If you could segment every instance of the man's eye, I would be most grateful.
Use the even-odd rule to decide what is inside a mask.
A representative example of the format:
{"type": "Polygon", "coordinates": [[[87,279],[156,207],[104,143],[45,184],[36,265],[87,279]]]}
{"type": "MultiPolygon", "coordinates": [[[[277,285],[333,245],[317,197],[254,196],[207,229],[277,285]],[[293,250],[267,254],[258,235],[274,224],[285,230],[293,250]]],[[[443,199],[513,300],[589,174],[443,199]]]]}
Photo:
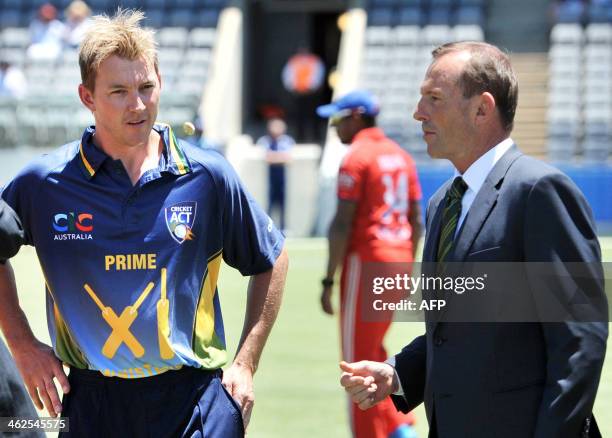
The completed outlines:
{"type": "Polygon", "coordinates": [[[114,90],[110,93],[113,94],[122,94],[126,92],[125,90],[114,90]]]}

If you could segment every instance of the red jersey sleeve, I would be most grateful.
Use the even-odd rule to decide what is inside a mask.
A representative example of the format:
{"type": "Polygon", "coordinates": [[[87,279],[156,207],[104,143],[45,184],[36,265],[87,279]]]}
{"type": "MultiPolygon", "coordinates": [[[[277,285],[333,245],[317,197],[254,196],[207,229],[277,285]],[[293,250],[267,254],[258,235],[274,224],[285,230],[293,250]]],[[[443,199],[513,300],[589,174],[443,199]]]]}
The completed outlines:
{"type": "Polygon", "coordinates": [[[337,195],[339,199],[349,201],[357,201],[361,199],[363,195],[365,180],[365,174],[367,167],[367,160],[366,160],[354,153],[349,153],[344,158],[340,167],[339,171],[337,189],[337,195]]]}
{"type": "Polygon", "coordinates": [[[409,197],[409,201],[416,201],[421,200],[422,196],[422,192],[415,163],[413,159],[409,156],[408,163],[409,197]]]}

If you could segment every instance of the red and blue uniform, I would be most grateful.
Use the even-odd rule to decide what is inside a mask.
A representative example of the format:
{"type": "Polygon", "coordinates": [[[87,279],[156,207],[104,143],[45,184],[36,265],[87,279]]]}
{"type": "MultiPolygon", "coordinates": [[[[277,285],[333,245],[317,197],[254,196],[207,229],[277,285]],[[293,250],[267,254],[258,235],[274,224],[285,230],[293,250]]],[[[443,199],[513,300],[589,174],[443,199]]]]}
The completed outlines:
{"type": "MultiPolygon", "coordinates": [[[[421,190],[413,158],[393,141],[386,137],[381,129],[373,127],[358,131],[340,167],[338,179],[338,196],[340,200],[353,202],[357,204],[343,266],[341,282],[341,334],[343,359],[348,362],[367,360],[384,362],[388,357],[383,345],[383,339],[391,323],[391,313],[385,321],[363,321],[362,306],[365,291],[361,289],[364,262],[412,262],[412,230],[408,220],[410,203],[421,199],[421,190]]],[[[354,436],[366,438],[389,437],[400,425],[414,422],[413,418],[397,412],[389,398],[370,409],[363,411],[349,401],[351,422],[354,436]]]]}

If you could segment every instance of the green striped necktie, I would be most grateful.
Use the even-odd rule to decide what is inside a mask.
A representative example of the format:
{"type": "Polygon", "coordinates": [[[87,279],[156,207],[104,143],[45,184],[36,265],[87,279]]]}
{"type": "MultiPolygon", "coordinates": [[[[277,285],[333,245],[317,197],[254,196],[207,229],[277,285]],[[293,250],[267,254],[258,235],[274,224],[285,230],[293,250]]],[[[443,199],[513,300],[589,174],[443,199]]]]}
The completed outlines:
{"type": "Polygon", "coordinates": [[[437,258],[438,262],[446,262],[454,243],[454,239],[461,211],[461,200],[468,187],[462,177],[458,175],[454,180],[446,195],[446,200],[441,223],[441,230],[438,248],[437,258]]]}

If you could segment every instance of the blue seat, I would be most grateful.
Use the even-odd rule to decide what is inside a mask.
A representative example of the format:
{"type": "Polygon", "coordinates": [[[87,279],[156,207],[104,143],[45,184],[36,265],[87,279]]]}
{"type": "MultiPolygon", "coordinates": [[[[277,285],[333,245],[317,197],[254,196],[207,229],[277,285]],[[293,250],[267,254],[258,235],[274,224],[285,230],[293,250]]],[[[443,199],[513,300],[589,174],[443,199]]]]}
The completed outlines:
{"type": "Polygon", "coordinates": [[[482,8],[486,7],[485,6],[485,0],[457,0],[459,6],[476,6],[482,8]]]}
{"type": "Polygon", "coordinates": [[[587,19],[587,22],[592,23],[607,23],[609,20],[609,14],[612,10],[612,8],[608,7],[604,5],[600,5],[590,4],[588,8],[586,15],[587,19]]]}
{"type": "Polygon", "coordinates": [[[406,7],[399,10],[398,19],[400,25],[414,25],[421,26],[424,22],[424,12],[420,8],[416,7],[406,7]]]}
{"type": "Polygon", "coordinates": [[[152,28],[161,28],[164,23],[164,11],[160,9],[151,9],[146,12],[145,21],[145,25],[152,28]]]}
{"type": "Polygon", "coordinates": [[[400,7],[410,7],[423,8],[426,4],[426,0],[398,0],[397,3],[400,7]]]}
{"type": "Polygon", "coordinates": [[[430,0],[430,4],[431,8],[445,7],[450,8],[453,6],[454,0],[430,0]]]}
{"type": "Polygon", "coordinates": [[[193,20],[194,15],[192,11],[183,9],[178,9],[172,11],[169,15],[165,25],[169,26],[184,27],[189,28],[193,27],[194,19],[193,20]]]}
{"type": "Polygon", "coordinates": [[[13,9],[8,9],[10,10],[5,10],[0,13],[0,28],[13,27],[18,27],[22,26],[22,15],[20,11],[13,9]]]}
{"type": "Polygon", "coordinates": [[[227,0],[202,0],[201,2],[205,9],[208,8],[221,8],[226,6],[227,2],[227,0]]]}
{"type": "Polygon", "coordinates": [[[118,6],[122,6],[123,8],[136,9],[143,9],[143,2],[139,0],[121,0],[118,2],[118,6]]]}
{"type": "MultiPolygon", "coordinates": [[[[48,0],[27,0],[29,1],[24,1],[20,2],[22,6],[26,8],[26,9],[37,10],[41,6],[46,3],[48,3],[48,0]]],[[[51,2],[54,3],[55,5],[55,2],[51,2]]]]}
{"type": "Polygon", "coordinates": [[[155,9],[159,10],[160,9],[164,9],[167,5],[168,2],[165,0],[146,0],[146,5],[148,9],[155,9]]]}
{"type": "Polygon", "coordinates": [[[173,8],[178,9],[178,8],[183,9],[191,9],[195,7],[196,5],[196,0],[173,0],[173,8]]]}
{"type": "Polygon", "coordinates": [[[446,24],[450,24],[451,20],[451,8],[447,6],[437,6],[431,8],[429,15],[428,23],[434,25],[446,24]]]}
{"type": "Polygon", "coordinates": [[[454,25],[475,25],[484,26],[485,19],[483,9],[479,7],[466,6],[468,7],[461,7],[456,11],[454,19],[454,25]]]}
{"type": "Polygon", "coordinates": [[[66,9],[69,6],[72,1],[73,0],[56,0],[52,3],[58,8],[58,11],[62,11],[66,9]]]}
{"type": "Polygon", "coordinates": [[[580,23],[584,14],[584,7],[582,3],[570,1],[564,3],[560,3],[557,8],[557,21],[561,23],[580,23]]]}
{"type": "Polygon", "coordinates": [[[388,8],[376,8],[369,11],[368,16],[368,25],[373,26],[391,26],[393,21],[393,13],[392,9],[388,8]]]}
{"type": "Polygon", "coordinates": [[[215,9],[207,9],[195,14],[194,18],[194,22],[193,24],[195,27],[216,28],[219,16],[219,10],[215,9]]]}
{"type": "Polygon", "coordinates": [[[105,11],[109,5],[109,0],[90,0],[87,2],[91,9],[97,12],[98,11],[105,11]]]}
{"type": "Polygon", "coordinates": [[[373,8],[380,7],[392,7],[396,5],[397,4],[397,0],[368,0],[368,5],[373,8]]]}

